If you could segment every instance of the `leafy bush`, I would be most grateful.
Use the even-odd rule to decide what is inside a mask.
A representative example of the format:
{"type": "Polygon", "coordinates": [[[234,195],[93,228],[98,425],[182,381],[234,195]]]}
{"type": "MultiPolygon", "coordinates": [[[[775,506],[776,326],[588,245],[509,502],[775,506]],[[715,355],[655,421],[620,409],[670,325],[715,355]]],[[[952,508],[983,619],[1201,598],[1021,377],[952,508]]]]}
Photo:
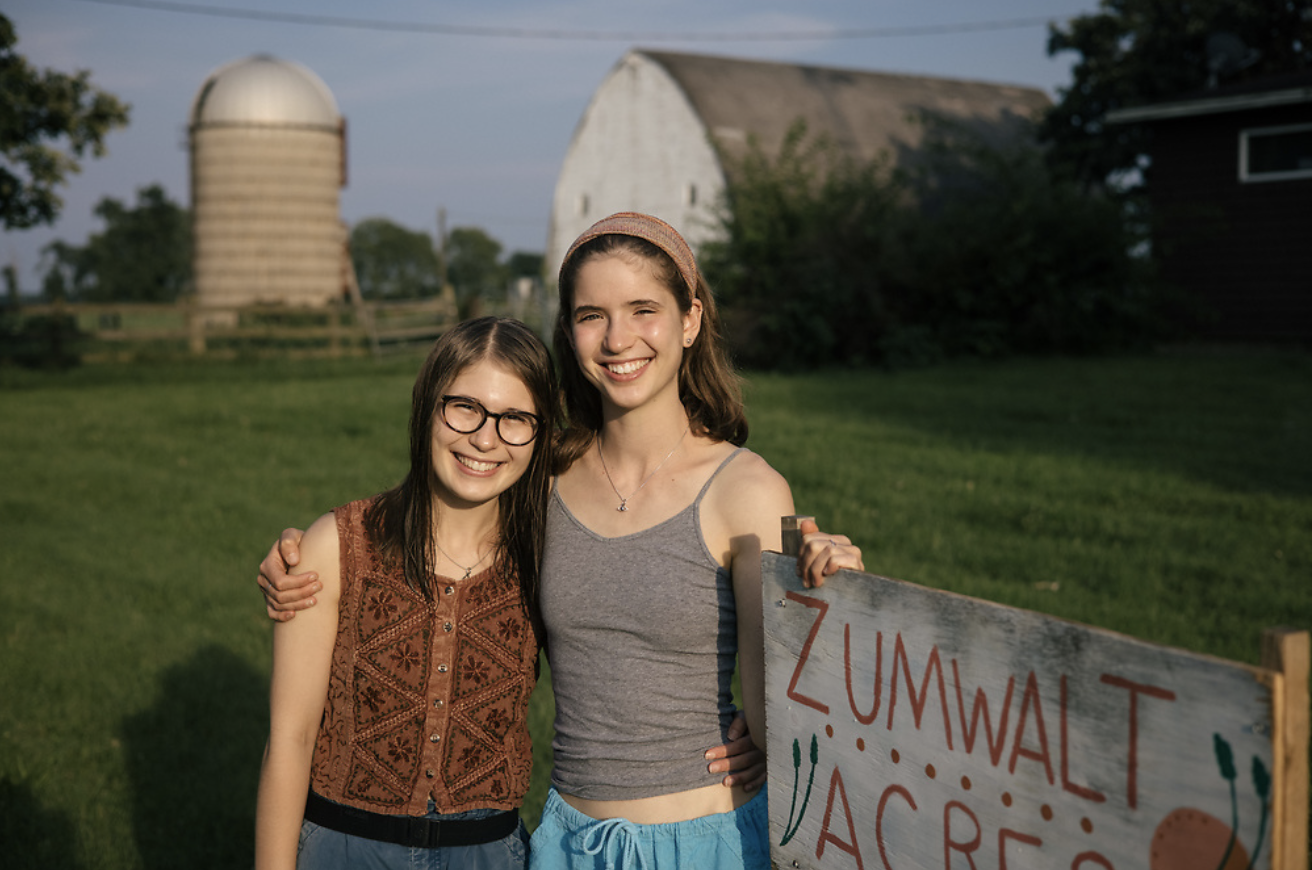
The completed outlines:
{"type": "Polygon", "coordinates": [[[724,302],[727,325],[736,358],[748,366],[770,368],[808,367],[837,361],[856,364],[866,360],[871,327],[882,333],[887,328],[880,269],[898,211],[898,192],[883,161],[862,163],[846,158],[826,137],[807,138],[806,126],[800,122],[791,127],[777,157],[769,157],[753,142],[746,156],[731,167],[727,200],[722,210],[723,240],[706,244],[702,251],[703,268],[724,302]]]}
{"type": "Polygon", "coordinates": [[[75,319],[70,315],[42,315],[21,318],[9,309],[0,309],[0,363],[14,363],[26,368],[65,370],[80,363],[79,346],[88,336],[77,327],[75,319]]]}
{"type": "Polygon", "coordinates": [[[824,137],[808,138],[804,124],[795,124],[776,157],[766,156],[754,142],[745,157],[730,166],[730,180],[721,214],[724,238],[705,247],[702,262],[724,302],[735,357],[746,366],[784,369],[877,361],[896,366],[922,364],[953,355],[999,356],[1017,352],[1087,352],[1136,344],[1161,332],[1163,298],[1144,259],[1133,253],[1143,245],[1119,203],[1083,194],[1073,183],[1053,178],[1032,146],[997,151],[964,130],[929,121],[920,162],[911,170],[893,170],[885,159],[862,163],[842,154],[824,137]]]}

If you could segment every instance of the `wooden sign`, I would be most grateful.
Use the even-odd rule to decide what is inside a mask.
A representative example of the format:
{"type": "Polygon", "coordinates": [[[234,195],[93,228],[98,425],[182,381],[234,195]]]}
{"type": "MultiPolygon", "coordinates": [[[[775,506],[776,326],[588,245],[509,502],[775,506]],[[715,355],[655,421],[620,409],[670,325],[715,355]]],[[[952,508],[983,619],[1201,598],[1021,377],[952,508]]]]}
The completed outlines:
{"type": "Polygon", "coordinates": [[[1293,634],[1302,676],[1287,685],[1281,672],[1184,652],[1043,615],[867,574],[842,571],[818,591],[801,587],[791,556],[763,556],[771,857],[778,868],[963,868],[993,870],[1032,868],[1188,870],[1307,867],[1307,632],[1293,634]],[[1293,716],[1276,708],[1280,699],[1293,699],[1293,716]]]}

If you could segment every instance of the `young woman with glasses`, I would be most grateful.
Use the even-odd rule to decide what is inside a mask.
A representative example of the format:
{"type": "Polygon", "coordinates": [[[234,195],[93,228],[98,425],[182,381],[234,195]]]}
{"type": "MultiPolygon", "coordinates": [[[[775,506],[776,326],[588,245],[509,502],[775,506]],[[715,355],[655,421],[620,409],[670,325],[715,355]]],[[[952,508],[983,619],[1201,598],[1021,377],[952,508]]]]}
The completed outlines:
{"type": "Polygon", "coordinates": [[[485,318],[462,324],[439,339],[415,381],[410,418],[410,468],[402,484],[384,493],[340,507],[313,523],[301,543],[301,569],[315,572],[323,606],[274,627],[270,733],[261,773],[257,812],[256,865],[258,869],[443,866],[500,868],[523,866],[528,838],[517,812],[529,783],[532,755],[526,715],[538,658],[537,587],[558,395],[547,349],[525,326],[509,319],[485,318]]]}

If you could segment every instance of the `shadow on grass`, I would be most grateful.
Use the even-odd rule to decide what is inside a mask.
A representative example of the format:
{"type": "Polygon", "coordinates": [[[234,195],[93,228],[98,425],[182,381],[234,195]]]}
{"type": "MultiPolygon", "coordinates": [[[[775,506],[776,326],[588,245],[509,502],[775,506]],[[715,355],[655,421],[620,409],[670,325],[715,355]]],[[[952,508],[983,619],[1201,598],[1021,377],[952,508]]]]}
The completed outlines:
{"type": "Polygon", "coordinates": [[[195,653],[190,660],[164,672],[156,705],[125,720],[122,728],[127,767],[132,780],[134,832],[144,868],[228,868],[252,865],[254,853],[254,806],[263,746],[267,729],[267,686],[265,678],[238,656],[213,643],[195,653]]]}
{"type": "Polygon", "coordinates": [[[77,858],[76,827],[67,813],[43,808],[33,790],[26,784],[4,779],[0,781],[0,843],[5,844],[5,866],[14,870],[29,868],[67,868],[77,870],[82,867],[77,858]]]}
{"type": "Polygon", "coordinates": [[[1147,470],[1178,474],[1235,492],[1308,497],[1312,490],[1312,354],[1293,351],[1262,353],[1230,354],[1179,353],[1175,355],[1080,358],[1016,359],[1000,363],[963,362],[893,374],[878,371],[832,372],[830,377],[796,380],[763,378],[760,390],[764,406],[787,408],[789,418],[804,421],[798,437],[811,436],[829,426],[860,427],[864,421],[903,427],[955,448],[1089,458],[1147,470]]]}

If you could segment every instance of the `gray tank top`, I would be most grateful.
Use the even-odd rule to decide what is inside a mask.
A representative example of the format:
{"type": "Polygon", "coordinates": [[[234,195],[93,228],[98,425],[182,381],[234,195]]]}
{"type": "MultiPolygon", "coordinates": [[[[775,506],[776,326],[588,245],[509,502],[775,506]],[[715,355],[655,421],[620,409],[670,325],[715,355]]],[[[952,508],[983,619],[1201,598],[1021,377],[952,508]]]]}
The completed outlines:
{"type": "Polygon", "coordinates": [[[547,516],[547,537],[541,576],[541,609],[547,632],[547,651],[556,703],[553,784],[562,792],[593,800],[636,799],[716,784],[722,777],[708,773],[702,752],[723,742],[733,715],[731,685],[737,650],[736,609],[729,572],[720,567],[702,539],[699,507],[712,481],[744,447],[725,458],[688,508],[652,528],[628,535],[606,539],[587,528],[569,511],[553,487],[547,516]]]}

